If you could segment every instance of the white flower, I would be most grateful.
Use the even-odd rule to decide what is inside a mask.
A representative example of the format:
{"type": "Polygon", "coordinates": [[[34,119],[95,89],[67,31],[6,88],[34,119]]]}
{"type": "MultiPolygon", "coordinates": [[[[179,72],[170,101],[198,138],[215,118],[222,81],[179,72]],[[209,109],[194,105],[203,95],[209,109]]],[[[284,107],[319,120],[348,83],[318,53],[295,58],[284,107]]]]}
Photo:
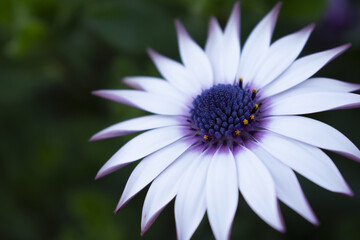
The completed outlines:
{"type": "Polygon", "coordinates": [[[153,50],[147,51],[164,79],[152,77],[127,77],[123,82],[139,90],[95,90],[95,95],[145,110],[155,114],[117,123],[94,135],[91,140],[96,140],[119,136],[140,131],[146,131],[131,140],[110,158],[97,174],[98,179],[132,162],[142,159],[130,176],[115,212],[152,181],[144,203],[141,228],[144,234],[165,206],[175,197],[175,217],[178,239],[190,239],[206,212],[216,239],[229,239],[233,220],[238,205],[239,191],[256,214],[278,231],[285,231],[278,203],[279,199],[314,225],[319,223],[302,191],[294,171],[329,191],[353,195],[351,191],[333,162],[320,148],[332,151],[358,161],[360,157],[359,149],[339,131],[319,121],[297,115],[360,106],[360,96],[349,92],[360,89],[359,85],[326,78],[310,78],[321,68],[348,48],[349,44],[306,56],[297,59],[314,27],[310,25],[270,44],[272,35],[281,5],[277,4],[253,30],[240,52],[240,7],[237,2],[223,32],[215,18],[210,19],[208,38],[204,50],[191,38],[179,21],[175,21],[182,64],[161,55],[153,50]]]}

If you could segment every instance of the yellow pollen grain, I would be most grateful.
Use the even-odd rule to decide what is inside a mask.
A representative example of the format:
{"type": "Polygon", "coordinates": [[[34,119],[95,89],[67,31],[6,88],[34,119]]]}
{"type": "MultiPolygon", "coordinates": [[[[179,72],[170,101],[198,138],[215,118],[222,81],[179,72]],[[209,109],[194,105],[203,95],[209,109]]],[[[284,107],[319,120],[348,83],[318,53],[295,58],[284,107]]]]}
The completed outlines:
{"type": "Polygon", "coordinates": [[[258,109],[259,105],[257,104],[255,104],[254,107],[256,109],[258,109]]]}
{"type": "Polygon", "coordinates": [[[252,120],[254,120],[254,115],[251,115],[250,118],[252,120]]]}
{"type": "Polygon", "coordinates": [[[257,89],[254,88],[252,91],[253,93],[257,93],[257,89]]]}
{"type": "Polygon", "coordinates": [[[248,124],[248,120],[246,119],[244,119],[243,122],[244,125],[247,125],[248,124]]]}
{"type": "Polygon", "coordinates": [[[208,140],[209,136],[208,138],[208,135],[205,135],[203,136],[204,140],[208,140]]]}
{"type": "Polygon", "coordinates": [[[240,131],[237,129],[235,132],[236,135],[240,135],[240,131]]]}

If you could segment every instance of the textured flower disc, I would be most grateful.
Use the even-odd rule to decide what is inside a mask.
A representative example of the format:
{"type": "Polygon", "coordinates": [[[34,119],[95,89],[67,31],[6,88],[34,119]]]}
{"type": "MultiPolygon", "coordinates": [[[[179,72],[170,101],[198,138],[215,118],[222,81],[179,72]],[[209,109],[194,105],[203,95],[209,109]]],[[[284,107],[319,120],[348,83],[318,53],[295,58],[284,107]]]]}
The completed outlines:
{"type": "Polygon", "coordinates": [[[255,101],[257,89],[250,90],[242,87],[241,79],[238,84],[218,84],[204,91],[193,100],[193,107],[190,112],[191,114],[190,122],[193,124],[192,128],[196,136],[203,136],[204,142],[213,145],[220,145],[226,142],[229,146],[238,143],[242,144],[247,139],[251,137],[251,133],[255,130],[256,123],[255,118],[257,114],[259,105],[255,101]]]}
{"type": "Polygon", "coordinates": [[[95,134],[91,140],[99,140],[144,131],[120,148],[99,171],[96,178],[102,177],[132,162],[142,159],[131,174],[115,211],[119,210],[136,194],[151,183],[143,207],[141,227],[142,235],[146,232],[165,206],[175,197],[175,219],[178,239],[190,239],[206,213],[214,235],[216,239],[229,239],[240,193],[253,211],[270,226],[279,231],[286,231],[277,200],[281,201],[313,224],[319,223],[303,193],[294,171],[329,191],[352,195],[351,190],[332,161],[321,149],[329,150],[360,162],[360,151],[349,139],[331,126],[307,117],[295,116],[335,109],[360,107],[360,96],[351,92],[360,90],[359,84],[347,83],[327,78],[311,78],[316,72],[348,48],[349,44],[298,58],[314,27],[309,25],[272,43],[271,39],[281,4],[277,4],[255,27],[240,50],[240,4],[236,3],[226,26],[223,31],[214,17],[210,19],[208,36],[204,50],[192,39],[180,22],[175,21],[182,64],[149,49],[148,52],[163,79],[152,77],[126,77],[124,82],[138,90],[98,90],[93,94],[144,110],[154,114],[117,123],[95,134]]]}

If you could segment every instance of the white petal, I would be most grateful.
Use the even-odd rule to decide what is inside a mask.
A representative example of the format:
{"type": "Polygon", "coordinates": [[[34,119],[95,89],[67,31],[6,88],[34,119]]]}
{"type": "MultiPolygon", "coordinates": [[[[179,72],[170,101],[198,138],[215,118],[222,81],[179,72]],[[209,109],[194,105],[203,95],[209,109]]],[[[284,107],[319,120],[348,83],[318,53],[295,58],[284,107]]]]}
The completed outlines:
{"type": "Polygon", "coordinates": [[[165,79],[169,81],[172,85],[180,91],[190,96],[195,96],[201,91],[201,87],[200,82],[196,80],[192,74],[188,72],[188,70],[181,64],[173,60],[162,55],[151,49],[148,49],[148,53],[158,70],[165,79]]]}
{"type": "Polygon", "coordinates": [[[191,72],[192,72],[203,88],[204,89],[211,88],[213,81],[213,76],[211,64],[207,56],[203,50],[190,36],[179,20],[175,22],[177,32],[179,48],[181,58],[186,68],[191,72]]]}
{"type": "Polygon", "coordinates": [[[314,27],[313,23],[297,32],[286,36],[278,40],[271,45],[263,63],[255,77],[253,81],[254,86],[261,88],[266,85],[272,81],[288,68],[298,56],[302,50],[309,37],[314,27]]]}
{"type": "Polygon", "coordinates": [[[251,82],[257,72],[258,68],[261,64],[268,51],[271,40],[272,35],[277,19],[279,11],[280,11],[281,3],[278,3],[257,25],[251,33],[247,39],[244,45],[243,50],[241,54],[239,67],[238,76],[243,78],[245,84],[251,82]]]}
{"type": "Polygon", "coordinates": [[[238,191],[236,167],[234,157],[227,146],[222,146],[214,155],[209,167],[206,186],[206,201],[208,218],[215,237],[217,239],[229,239],[230,237],[232,224],[235,214],[238,202],[238,191]]]}
{"type": "Polygon", "coordinates": [[[281,93],[280,95],[284,97],[286,96],[290,96],[302,94],[306,93],[323,92],[343,92],[343,93],[356,91],[360,89],[360,84],[350,83],[337,80],[328,78],[311,78],[299,84],[292,88],[281,93]]]}
{"type": "Polygon", "coordinates": [[[237,169],[238,183],[240,191],[246,201],[255,213],[268,224],[277,230],[283,232],[285,231],[285,227],[283,223],[279,207],[276,196],[275,186],[272,177],[266,168],[256,155],[247,149],[238,147],[238,148],[234,155],[236,161],[237,169]]]}
{"type": "Polygon", "coordinates": [[[153,77],[140,76],[136,77],[127,77],[123,79],[123,82],[128,85],[134,88],[146,91],[152,93],[172,98],[176,98],[177,100],[184,101],[184,97],[186,100],[186,94],[181,93],[180,91],[175,88],[168,82],[163,80],[164,79],[153,77]]]}
{"type": "Polygon", "coordinates": [[[306,114],[324,111],[337,109],[344,108],[355,108],[360,106],[360,95],[349,93],[327,92],[317,92],[313,93],[300,94],[293,96],[289,96],[288,94],[282,95],[282,94],[272,97],[269,101],[268,106],[269,110],[268,115],[289,115],[306,114]]]}
{"type": "Polygon", "coordinates": [[[93,92],[94,95],[131,106],[150,112],[158,114],[169,115],[184,115],[188,113],[188,106],[187,108],[184,101],[184,103],[178,100],[172,98],[168,98],[160,95],[146,92],[135,90],[98,90],[93,92]]]}
{"type": "Polygon", "coordinates": [[[222,82],[225,77],[224,76],[224,62],[223,58],[224,58],[223,54],[224,50],[223,51],[224,46],[223,43],[224,39],[223,38],[223,34],[219,24],[215,17],[211,17],[209,23],[209,27],[207,40],[205,46],[205,51],[212,65],[214,77],[214,83],[218,83],[222,82]]]}
{"type": "Polygon", "coordinates": [[[131,174],[128,180],[122,195],[118,204],[115,211],[117,211],[125,204],[136,194],[147,185],[183,153],[194,143],[194,139],[192,138],[185,138],[169,145],[158,151],[153,153],[142,160],[136,167],[131,174]]]}
{"type": "Polygon", "coordinates": [[[121,136],[129,134],[136,132],[163,127],[170,126],[178,126],[183,124],[186,120],[180,117],[167,116],[159,115],[148,115],[150,116],[145,116],[132,119],[117,123],[108,127],[92,136],[90,141],[102,140],[103,139],[121,136]]]}
{"type": "Polygon", "coordinates": [[[334,128],[326,124],[316,120],[304,117],[296,116],[275,116],[273,117],[266,118],[266,123],[265,128],[274,132],[318,147],[336,152],[350,157],[355,160],[360,161],[360,152],[358,148],[347,138],[340,132],[334,128]]]}
{"type": "Polygon", "coordinates": [[[205,199],[205,191],[207,172],[209,164],[211,160],[211,156],[205,152],[196,159],[193,159],[193,163],[186,172],[180,184],[179,190],[175,202],[175,215],[177,234],[179,240],[185,240],[190,239],[193,234],[201,221],[205,213],[206,208],[205,199]]]}
{"type": "Polygon", "coordinates": [[[181,181],[184,174],[192,163],[198,158],[201,153],[201,149],[193,147],[189,149],[184,153],[177,159],[156,178],[151,185],[146,196],[143,207],[141,225],[141,234],[143,235],[150,227],[165,206],[174,198],[178,191],[179,185],[181,181]]]}
{"type": "Polygon", "coordinates": [[[350,44],[346,44],[332,49],[312,54],[301,58],[297,60],[280,76],[268,86],[262,90],[262,96],[265,97],[273,95],[286,90],[304,81],[313,75],[329,62],[338,56],[350,47],[350,44]]]}
{"type": "Polygon", "coordinates": [[[279,199],[291,208],[310,222],[318,226],[318,221],[309,204],[293,171],[287,166],[271,155],[262,148],[257,145],[249,149],[256,154],[262,161],[270,173],[274,181],[275,185],[276,193],[279,199]]]}
{"type": "Polygon", "coordinates": [[[176,126],[170,126],[156,129],[148,131],[137,136],[128,142],[109,159],[98,172],[96,178],[97,179],[106,175],[132,162],[142,158],[172,143],[178,140],[187,134],[187,128],[176,126]]]}
{"type": "Polygon", "coordinates": [[[266,131],[259,141],[262,147],[263,147],[272,155],[277,158],[285,164],[293,169],[316,184],[330,191],[352,195],[352,192],[348,186],[335,165],[329,157],[319,149],[310,145],[305,144],[301,142],[266,131]]]}
{"type": "Polygon", "coordinates": [[[224,31],[223,50],[223,58],[224,62],[222,66],[224,67],[224,79],[222,79],[222,82],[232,84],[236,78],[236,74],[238,69],[240,56],[240,2],[235,3],[235,4],[224,31]]]}

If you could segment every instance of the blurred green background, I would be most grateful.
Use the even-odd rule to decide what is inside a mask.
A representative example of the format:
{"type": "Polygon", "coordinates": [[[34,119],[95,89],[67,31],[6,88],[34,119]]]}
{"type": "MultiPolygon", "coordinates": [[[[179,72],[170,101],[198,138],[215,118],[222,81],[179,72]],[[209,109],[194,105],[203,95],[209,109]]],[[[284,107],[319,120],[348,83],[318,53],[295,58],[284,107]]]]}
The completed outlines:
{"type": "MultiPolygon", "coordinates": [[[[91,95],[92,90],[107,88],[113,89],[126,87],[120,83],[122,77],[130,75],[159,75],[145,53],[145,47],[151,47],[172,58],[179,59],[173,20],[180,18],[194,38],[203,46],[207,32],[207,21],[211,14],[217,16],[223,26],[233,6],[234,0],[66,0],[0,0],[0,129],[1,133],[0,154],[0,239],[54,239],[58,240],[85,239],[176,239],[172,202],[164,211],[143,238],[139,237],[142,204],[146,190],[139,194],[115,216],[113,212],[130,173],[136,162],[98,181],[94,181],[95,173],[115,151],[133,136],[129,136],[93,143],[88,142],[89,136],[115,122],[146,114],[141,111],[97,98],[91,95]]],[[[241,199],[233,227],[232,239],[360,239],[360,165],[343,157],[329,153],[356,194],[352,198],[328,192],[299,177],[306,194],[321,223],[320,227],[314,227],[285,206],[281,205],[288,232],[281,235],[261,221],[241,199]]],[[[352,48],[317,74],[360,84],[360,2],[343,0],[285,0],[274,35],[274,39],[299,29],[313,21],[318,25],[303,53],[304,54],[322,50],[349,42],[353,44],[352,48]]],[[[360,146],[360,110],[343,110],[313,115],[337,128],[360,146]]],[[[259,0],[243,0],[242,5],[242,43],[254,26],[272,7],[277,1],[259,0]]],[[[194,235],[194,239],[213,239],[206,217],[194,235]]]]}

